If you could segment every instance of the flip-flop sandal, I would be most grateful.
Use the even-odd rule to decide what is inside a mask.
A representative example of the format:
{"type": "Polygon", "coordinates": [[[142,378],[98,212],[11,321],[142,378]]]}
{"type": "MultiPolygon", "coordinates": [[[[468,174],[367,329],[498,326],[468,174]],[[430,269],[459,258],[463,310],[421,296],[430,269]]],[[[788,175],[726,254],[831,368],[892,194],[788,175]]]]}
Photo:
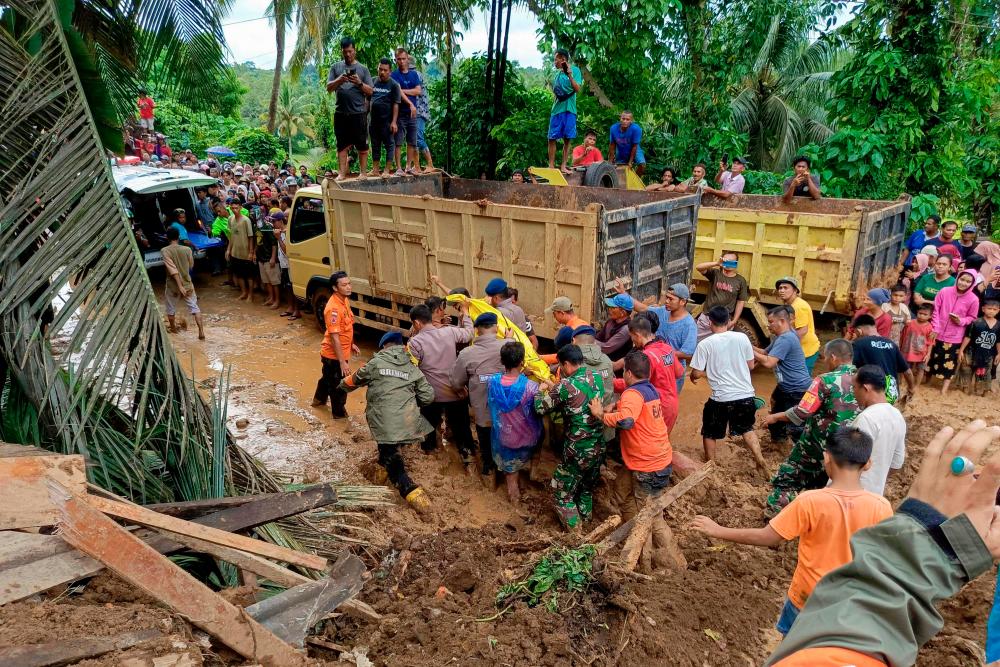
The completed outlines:
{"type": "Polygon", "coordinates": [[[301,316],[297,316],[293,315],[287,318],[289,322],[291,322],[301,318],[301,316]]]}
{"type": "Polygon", "coordinates": [[[286,311],[281,313],[280,312],[280,316],[285,317],[291,316],[293,314],[292,311],[286,311]]]}

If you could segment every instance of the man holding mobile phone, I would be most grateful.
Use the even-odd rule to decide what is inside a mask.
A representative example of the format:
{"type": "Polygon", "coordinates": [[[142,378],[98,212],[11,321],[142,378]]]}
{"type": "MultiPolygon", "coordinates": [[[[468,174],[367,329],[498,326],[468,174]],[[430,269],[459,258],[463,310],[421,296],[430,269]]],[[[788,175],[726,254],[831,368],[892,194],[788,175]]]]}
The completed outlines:
{"type": "Polygon", "coordinates": [[[727,168],[727,155],[719,163],[719,170],[714,180],[722,187],[718,189],[711,187],[703,188],[703,193],[714,195],[723,199],[727,199],[743,192],[745,185],[745,180],[742,174],[745,169],[745,159],[738,156],[732,159],[732,165],[727,168]]]}
{"type": "Polygon", "coordinates": [[[357,62],[355,44],[353,38],[345,37],[341,42],[343,60],[334,64],[330,70],[326,91],[336,93],[336,108],[334,116],[334,128],[337,144],[339,171],[336,181],[344,180],[350,175],[348,150],[352,147],[357,148],[359,159],[359,178],[366,178],[369,145],[367,117],[368,111],[368,100],[372,96],[374,83],[369,71],[365,66],[357,62]]]}
{"type": "Polygon", "coordinates": [[[582,75],[578,67],[569,64],[569,51],[559,48],[555,53],[554,66],[558,71],[553,82],[553,92],[555,99],[550,115],[550,122],[548,134],[548,168],[555,169],[556,142],[562,139],[563,147],[562,160],[560,169],[564,173],[569,173],[567,162],[570,155],[570,143],[577,135],[576,121],[577,117],[576,97],[581,87],[582,75]]]}

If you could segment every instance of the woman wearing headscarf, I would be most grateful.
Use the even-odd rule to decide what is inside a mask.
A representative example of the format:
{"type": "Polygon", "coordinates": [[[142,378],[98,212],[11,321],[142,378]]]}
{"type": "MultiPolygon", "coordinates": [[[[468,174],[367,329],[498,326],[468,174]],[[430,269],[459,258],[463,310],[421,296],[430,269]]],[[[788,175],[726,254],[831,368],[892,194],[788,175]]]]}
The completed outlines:
{"type": "Polygon", "coordinates": [[[891,294],[887,288],[874,288],[867,293],[860,309],[855,312],[848,330],[848,338],[852,340],[858,337],[853,323],[860,315],[867,314],[874,318],[878,335],[888,338],[891,332],[892,324],[892,316],[881,307],[891,301],[891,294]]]}
{"type": "Polygon", "coordinates": [[[995,299],[1000,298],[1000,245],[991,241],[986,241],[978,244],[975,248],[975,253],[985,258],[985,261],[980,270],[980,273],[984,281],[985,285],[983,296],[985,298],[995,299]]]}
{"type": "Polygon", "coordinates": [[[935,298],[931,323],[932,327],[931,339],[934,343],[928,365],[930,375],[943,380],[942,393],[947,391],[958,364],[958,352],[967,327],[976,319],[979,309],[979,300],[973,290],[978,274],[973,270],[964,270],[957,276],[955,285],[941,289],[935,298]]]}

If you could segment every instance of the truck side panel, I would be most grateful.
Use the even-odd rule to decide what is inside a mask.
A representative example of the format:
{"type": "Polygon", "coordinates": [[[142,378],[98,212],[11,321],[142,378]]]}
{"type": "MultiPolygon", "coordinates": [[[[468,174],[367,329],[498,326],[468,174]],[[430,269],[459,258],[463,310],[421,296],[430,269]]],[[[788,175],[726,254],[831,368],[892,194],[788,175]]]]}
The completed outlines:
{"type": "Polygon", "coordinates": [[[553,336],[553,323],[544,319],[543,310],[556,295],[567,295],[580,305],[581,316],[589,317],[593,310],[593,286],[596,261],[598,209],[574,211],[528,207],[381,192],[370,189],[328,189],[330,241],[343,261],[342,269],[351,274],[363,323],[380,329],[408,329],[407,309],[436,292],[429,278],[436,273],[448,287],[464,286],[475,296],[482,296],[487,281],[501,275],[520,291],[520,306],[533,317],[538,335],[553,336]]]}
{"type": "Polygon", "coordinates": [[[854,262],[854,271],[852,282],[855,292],[863,292],[875,286],[883,286],[888,275],[894,275],[905,239],[911,205],[908,200],[888,208],[866,213],[862,220],[857,256],[854,262]]]}
{"type": "Polygon", "coordinates": [[[688,195],[606,212],[602,217],[602,252],[598,254],[600,282],[596,286],[596,299],[604,316],[604,299],[613,289],[614,280],[621,278],[634,298],[642,300],[649,298],[657,299],[674,283],[687,284],[690,274],[700,195],[688,195]]]}

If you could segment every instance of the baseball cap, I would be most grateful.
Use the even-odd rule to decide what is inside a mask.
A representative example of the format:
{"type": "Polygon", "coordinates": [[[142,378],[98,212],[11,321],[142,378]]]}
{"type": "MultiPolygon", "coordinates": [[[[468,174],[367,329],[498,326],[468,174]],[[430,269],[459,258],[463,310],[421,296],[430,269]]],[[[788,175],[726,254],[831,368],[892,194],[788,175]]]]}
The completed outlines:
{"type": "Polygon", "coordinates": [[[620,308],[629,312],[633,310],[634,304],[632,297],[627,294],[616,294],[615,296],[605,299],[605,304],[610,307],[620,308]]]}
{"type": "Polygon", "coordinates": [[[792,286],[796,291],[800,291],[799,283],[794,277],[788,276],[780,278],[775,282],[775,290],[782,284],[788,284],[792,286]]]}
{"type": "Polygon", "coordinates": [[[732,162],[738,162],[746,167],[747,163],[747,159],[741,156],[736,156],[732,158],[732,162]]]}
{"type": "Polygon", "coordinates": [[[484,291],[487,296],[493,296],[501,294],[506,290],[508,286],[505,280],[501,278],[494,278],[489,281],[485,287],[484,291]]]}
{"type": "Polygon", "coordinates": [[[547,312],[565,312],[573,310],[573,305],[571,299],[565,296],[561,296],[555,298],[550,306],[544,310],[547,312]]]}
{"type": "Polygon", "coordinates": [[[596,336],[596,330],[592,326],[588,325],[582,325],[573,330],[572,335],[574,338],[581,335],[587,335],[596,336]]]}
{"type": "Polygon", "coordinates": [[[677,283],[669,286],[669,291],[679,298],[685,300],[690,300],[690,291],[687,285],[681,283],[677,283]]]}
{"type": "Polygon", "coordinates": [[[270,213],[271,220],[285,220],[286,217],[284,212],[280,210],[270,213]]]}
{"type": "Polygon", "coordinates": [[[965,233],[978,233],[978,229],[975,224],[964,224],[960,232],[965,233]]]}
{"type": "Polygon", "coordinates": [[[936,257],[940,254],[937,247],[932,245],[927,244],[921,249],[920,254],[924,254],[929,256],[936,257]]]}
{"type": "Polygon", "coordinates": [[[288,186],[297,185],[297,181],[295,177],[289,176],[285,179],[285,185],[288,186]]]}

